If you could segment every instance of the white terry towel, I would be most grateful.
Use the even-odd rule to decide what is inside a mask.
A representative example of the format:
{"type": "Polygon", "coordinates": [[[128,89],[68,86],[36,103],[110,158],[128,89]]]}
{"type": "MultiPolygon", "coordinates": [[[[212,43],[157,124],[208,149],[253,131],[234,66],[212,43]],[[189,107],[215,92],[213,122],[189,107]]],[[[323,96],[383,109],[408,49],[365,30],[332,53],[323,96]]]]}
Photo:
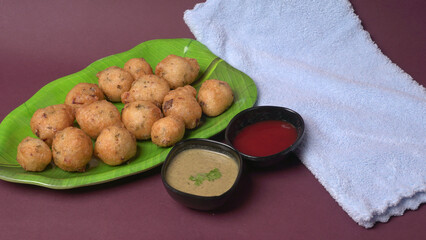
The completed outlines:
{"type": "Polygon", "coordinates": [[[184,20],[197,39],[208,47],[212,52],[247,74],[255,81],[259,92],[258,105],[278,105],[293,109],[303,116],[306,126],[306,138],[298,153],[302,162],[315,176],[344,210],[360,225],[370,229],[376,221],[387,222],[390,216],[401,215],[407,209],[417,209],[420,204],[426,202],[426,90],[385,56],[362,27],[359,18],[354,14],[351,4],[345,0],[209,0],[184,13],[184,20]]]}

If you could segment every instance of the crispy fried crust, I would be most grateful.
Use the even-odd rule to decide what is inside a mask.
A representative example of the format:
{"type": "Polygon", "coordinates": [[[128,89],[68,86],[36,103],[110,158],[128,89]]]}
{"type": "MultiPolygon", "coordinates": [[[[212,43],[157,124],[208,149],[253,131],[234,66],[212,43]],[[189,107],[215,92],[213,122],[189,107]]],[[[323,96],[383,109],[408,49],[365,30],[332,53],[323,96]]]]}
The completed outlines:
{"type": "Polygon", "coordinates": [[[217,116],[221,114],[231,106],[234,100],[234,96],[231,88],[228,83],[223,81],[214,79],[204,81],[199,90],[197,98],[199,103],[202,108],[204,114],[211,117],[217,116]]]}
{"type": "Polygon", "coordinates": [[[36,138],[27,137],[22,140],[17,149],[17,160],[20,165],[27,171],[43,171],[46,167],[51,161],[52,155],[51,151],[49,147],[45,142],[41,140],[36,138]]]}
{"type": "Polygon", "coordinates": [[[135,101],[125,105],[122,111],[122,120],[125,126],[131,133],[135,135],[136,139],[141,140],[146,140],[151,138],[151,128],[154,122],[158,120],[163,117],[161,109],[151,102],[147,101],[135,101]]]}
{"type": "Polygon", "coordinates": [[[189,58],[185,58],[178,56],[174,55],[170,55],[165,58],[159,63],[157,65],[155,69],[155,74],[159,76],[164,78],[170,85],[171,89],[175,89],[193,83],[196,79],[198,75],[200,68],[198,63],[196,59],[189,58]]]}
{"type": "Polygon", "coordinates": [[[47,144],[51,146],[54,135],[59,131],[67,127],[71,126],[74,120],[73,109],[69,106],[65,104],[60,104],[56,105],[53,105],[43,108],[37,110],[33,115],[30,121],[30,126],[33,133],[47,144]]]}
{"type": "Polygon", "coordinates": [[[178,116],[171,115],[160,119],[153,124],[151,132],[151,138],[153,143],[161,147],[168,147],[173,145],[182,139],[185,133],[185,124],[182,118],[178,116]]]}
{"type": "Polygon", "coordinates": [[[162,103],[165,96],[170,91],[170,87],[167,81],[162,78],[155,75],[143,75],[134,81],[129,91],[124,92],[121,97],[122,102],[126,104],[132,102],[140,100],[150,101],[160,107],[162,103]]]}
{"type": "Polygon", "coordinates": [[[119,165],[127,161],[131,158],[136,155],[137,149],[136,139],[134,135],[129,132],[126,128],[118,126],[111,126],[104,129],[98,137],[95,143],[95,155],[106,164],[113,166],[119,165]]]}
{"type": "Polygon", "coordinates": [[[171,91],[165,96],[162,107],[164,115],[167,116],[173,115],[181,117],[183,120],[187,129],[191,129],[195,128],[199,125],[202,114],[202,110],[195,97],[194,90],[196,94],[196,89],[189,85],[184,87],[180,87],[176,89],[171,91]]]}
{"type": "Polygon", "coordinates": [[[105,100],[97,101],[80,108],[76,112],[76,119],[80,127],[86,134],[95,139],[100,133],[103,129],[109,126],[116,125],[122,125],[120,112],[113,104],[105,100]]]}
{"type": "Polygon", "coordinates": [[[125,63],[123,68],[124,70],[129,72],[133,77],[135,79],[147,74],[153,74],[152,68],[146,60],[142,58],[132,58],[125,63]]]}
{"type": "Polygon", "coordinates": [[[130,73],[116,66],[112,66],[102,71],[97,74],[99,86],[108,99],[113,102],[121,102],[121,94],[129,90],[134,79],[130,73]]]}
{"type": "Polygon", "coordinates": [[[81,129],[73,127],[68,127],[63,130],[58,132],[55,136],[53,140],[52,147],[52,152],[53,158],[55,165],[65,171],[74,172],[84,172],[87,165],[92,158],[93,150],[92,142],[89,136],[86,135],[81,129]]]}
{"type": "Polygon", "coordinates": [[[76,85],[68,92],[68,93],[65,99],[65,104],[69,105],[69,106],[73,107],[75,114],[75,109],[91,103],[97,101],[106,99],[102,91],[97,84],[89,83],[80,83],[76,85]]]}

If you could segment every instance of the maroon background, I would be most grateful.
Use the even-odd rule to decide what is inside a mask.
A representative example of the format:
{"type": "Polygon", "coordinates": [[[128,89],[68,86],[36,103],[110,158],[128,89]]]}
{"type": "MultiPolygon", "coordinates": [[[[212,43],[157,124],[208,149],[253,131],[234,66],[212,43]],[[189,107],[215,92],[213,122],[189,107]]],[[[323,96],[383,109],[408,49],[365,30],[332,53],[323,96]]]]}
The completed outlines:
{"type": "MultiPolygon", "coordinates": [[[[40,187],[0,181],[0,239],[80,239],[130,239],[134,238],[159,239],[229,238],[246,239],[426,239],[426,205],[421,205],[417,211],[408,211],[401,217],[392,217],[388,223],[379,223],[374,228],[367,230],[357,225],[338,205],[313,176],[299,161],[267,170],[248,169],[235,197],[220,211],[208,212],[194,211],[181,206],[169,197],[162,185],[158,167],[147,172],[106,184],[70,190],[52,190],[40,187]]],[[[182,19],[184,10],[193,8],[197,0],[91,1],[26,1],[0,0],[0,114],[0,119],[24,102],[47,83],[80,70],[96,60],[109,55],[125,51],[146,40],[161,38],[194,38],[182,19]]],[[[425,51],[426,35],[426,18],[424,1],[377,0],[371,1],[352,0],[355,11],[360,17],[365,28],[387,56],[424,86],[426,85],[425,51]]]]}

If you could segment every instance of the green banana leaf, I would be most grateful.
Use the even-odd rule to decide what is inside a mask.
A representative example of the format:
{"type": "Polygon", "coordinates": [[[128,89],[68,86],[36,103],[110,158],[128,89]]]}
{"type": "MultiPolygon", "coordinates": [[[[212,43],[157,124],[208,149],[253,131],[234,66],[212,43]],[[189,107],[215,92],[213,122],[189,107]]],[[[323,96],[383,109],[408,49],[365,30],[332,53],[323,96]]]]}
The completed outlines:
{"type": "MultiPolygon", "coordinates": [[[[190,39],[160,39],[144,42],[128,51],[103,58],[94,62],[84,69],[78,72],[51,82],[42,88],[33,96],[23,104],[7,115],[0,125],[0,179],[12,182],[36,185],[54,189],[67,189],[103,183],[148,170],[163,163],[171,148],[162,148],[158,147],[150,141],[138,141],[138,155],[127,163],[119,166],[109,166],[96,159],[92,159],[87,170],[82,173],[66,172],[51,164],[42,172],[27,172],[16,162],[17,146],[27,136],[36,137],[32,132],[30,126],[30,120],[34,112],[38,109],[51,105],[63,103],[66,95],[76,84],[82,82],[97,83],[96,73],[110,66],[117,66],[122,67],[126,61],[132,58],[141,57],[147,60],[153,69],[162,59],[171,54],[185,57],[196,58],[200,66],[199,80],[191,84],[198,90],[202,82],[207,79],[220,79],[229,83],[234,92],[235,98],[233,105],[224,113],[214,118],[203,116],[201,126],[192,130],[187,130],[184,138],[209,138],[225,129],[230,120],[239,112],[254,105],[257,98],[257,90],[255,84],[248,76],[234,68],[213,54],[200,42],[190,39]]],[[[123,103],[114,103],[120,111],[123,107],[123,103]]]]}

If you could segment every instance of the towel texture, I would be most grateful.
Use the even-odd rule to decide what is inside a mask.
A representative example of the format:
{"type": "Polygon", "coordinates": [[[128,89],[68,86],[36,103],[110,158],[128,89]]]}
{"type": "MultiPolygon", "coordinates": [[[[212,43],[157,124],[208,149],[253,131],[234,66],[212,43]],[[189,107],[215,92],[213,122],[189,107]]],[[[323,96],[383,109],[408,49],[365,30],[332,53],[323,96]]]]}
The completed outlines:
{"type": "Polygon", "coordinates": [[[359,19],[354,13],[351,4],[346,0],[208,0],[185,12],[184,19],[196,38],[204,44],[214,53],[253,78],[259,90],[258,105],[278,105],[293,109],[303,116],[306,126],[306,139],[297,154],[301,160],[352,219],[366,228],[372,227],[376,221],[387,222],[390,216],[401,215],[407,209],[417,209],[420,204],[426,202],[426,90],[385,56],[362,27],[359,19]]]}

